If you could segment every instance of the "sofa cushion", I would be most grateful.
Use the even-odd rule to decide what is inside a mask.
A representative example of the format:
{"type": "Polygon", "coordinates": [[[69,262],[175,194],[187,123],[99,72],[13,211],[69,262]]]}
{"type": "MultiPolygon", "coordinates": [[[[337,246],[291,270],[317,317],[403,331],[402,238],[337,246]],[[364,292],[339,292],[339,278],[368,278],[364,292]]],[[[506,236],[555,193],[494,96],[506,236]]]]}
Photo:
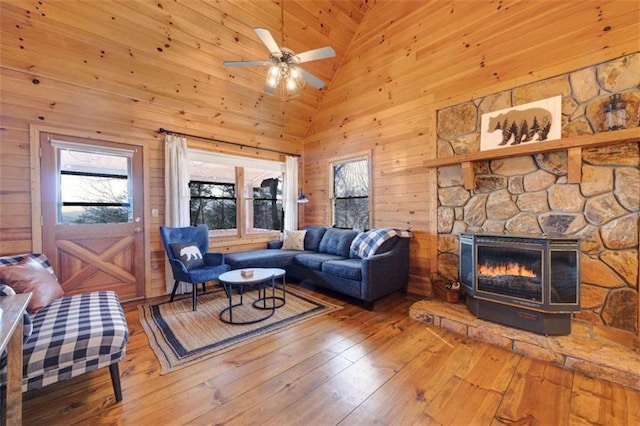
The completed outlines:
{"type": "Polygon", "coordinates": [[[393,229],[373,229],[359,234],[354,239],[350,247],[350,254],[352,258],[365,258],[391,250],[399,237],[397,231],[393,229]]]}
{"type": "Polygon", "coordinates": [[[308,268],[317,271],[321,271],[323,262],[334,260],[343,260],[343,257],[331,254],[323,253],[313,253],[309,252],[296,255],[293,261],[294,263],[308,268]]]}
{"type": "Polygon", "coordinates": [[[345,258],[349,258],[350,247],[353,240],[358,234],[356,231],[344,229],[329,228],[325,233],[320,243],[318,252],[322,253],[333,254],[345,258]]]}
{"type": "Polygon", "coordinates": [[[309,251],[318,252],[320,243],[327,229],[327,228],[323,226],[318,226],[308,225],[303,228],[307,231],[305,236],[304,243],[304,249],[309,251]]]}
{"type": "Polygon", "coordinates": [[[54,275],[47,271],[41,263],[30,257],[24,257],[19,263],[0,267],[0,282],[5,284],[12,288],[16,293],[26,293],[31,292],[32,296],[27,307],[27,311],[31,314],[35,314],[40,310],[47,306],[54,300],[60,297],[64,296],[64,292],[54,275]]]}
{"type": "Polygon", "coordinates": [[[334,276],[350,279],[350,280],[361,281],[362,277],[361,269],[362,261],[359,259],[345,259],[343,260],[335,260],[327,261],[322,264],[322,272],[334,276]]]}
{"type": "Polygon", "coordinates": [[[263,249],[245,252],[229,253],[225,255],[225,262],[232,267],[232,269],[254,268],[259,267],[276,267],[278,268],[285,267],[291,264],[293,257],[300,253],[304,253],[304,251],[279,249],[263,249]]]}
{"type": "Polygon", "coordinates": [[[304,250],[304,239],[307,231],[305,230],[295,231],[289,230],[285,230],[284,233],[282,249],[304,250]]]}

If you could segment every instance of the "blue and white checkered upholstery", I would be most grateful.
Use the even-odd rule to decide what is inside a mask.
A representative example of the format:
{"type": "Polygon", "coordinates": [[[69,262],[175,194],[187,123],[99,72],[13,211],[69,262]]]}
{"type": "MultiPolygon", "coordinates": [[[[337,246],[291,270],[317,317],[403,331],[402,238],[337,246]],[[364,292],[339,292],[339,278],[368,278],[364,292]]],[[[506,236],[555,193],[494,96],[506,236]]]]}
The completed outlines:
{"type": "Polygon", "coordinates": [[[360,233],[353,240],[350,248],[352,253],[361,258],[366,258],[375,255],[384,242],[399,234],[395,229],[373,229],[368,231],[360,233]]]}
{"type": "MultiPolygon", "coordinates": [[[[91,371],[108,366],[123,359],[128,339],[128,329],[125,317],[117,293],[110,291],[98,291],[81,294],[65,296],[57,299],[31,317],[33,328],[32,336],[23,344],[23,391],[35,389],[91,371]]],[[[18,262],[26,256],[30,256],[40,261],[53,273],[51,266],[43,254],[15,256],[11,258],[0,258],[0,267],[18,262]]],[[[0,384],[6,384],[6,367],[0,370],[0,384]]]]}

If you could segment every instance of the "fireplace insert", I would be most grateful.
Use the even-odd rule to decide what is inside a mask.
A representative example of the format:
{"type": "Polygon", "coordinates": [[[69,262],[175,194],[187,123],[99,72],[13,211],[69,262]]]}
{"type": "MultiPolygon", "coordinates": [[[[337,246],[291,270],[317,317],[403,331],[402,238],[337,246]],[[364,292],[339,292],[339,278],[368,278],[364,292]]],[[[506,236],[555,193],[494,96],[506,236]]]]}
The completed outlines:
{"type": "Polygon", "coordinates": [[[462,233],[459,237],[459,274],[468,309],[477,317],[542,334],[569,334],[571,329],[571,313],[580,310],[579,287],[579,240],[575,238],[521,235],[506,235],[462,233]]]}

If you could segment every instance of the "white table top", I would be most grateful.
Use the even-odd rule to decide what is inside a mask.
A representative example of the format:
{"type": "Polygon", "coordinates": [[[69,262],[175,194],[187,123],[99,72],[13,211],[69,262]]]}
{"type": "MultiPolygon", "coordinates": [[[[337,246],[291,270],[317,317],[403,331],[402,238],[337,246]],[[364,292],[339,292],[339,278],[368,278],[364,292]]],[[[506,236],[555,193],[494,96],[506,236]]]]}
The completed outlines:
{"type": "Polygon", "coordinates": [[[277,275],[272,268],[250,268],[248,269],[241,269],[229,271],[222,274],[218,277],[218,280],[230,284],[253,284],[263,282],[277,275]],[[253,277],[242,277],[241,272],[248,270],[253,270],[253,277]]]}
{"type": "Polygon", "coordinates": [[[287,272],[283,269],[279,268],[264,268],[267,270],[272,272],[275,278],[279,278],[284,276],[286,273],[287,272]]]}

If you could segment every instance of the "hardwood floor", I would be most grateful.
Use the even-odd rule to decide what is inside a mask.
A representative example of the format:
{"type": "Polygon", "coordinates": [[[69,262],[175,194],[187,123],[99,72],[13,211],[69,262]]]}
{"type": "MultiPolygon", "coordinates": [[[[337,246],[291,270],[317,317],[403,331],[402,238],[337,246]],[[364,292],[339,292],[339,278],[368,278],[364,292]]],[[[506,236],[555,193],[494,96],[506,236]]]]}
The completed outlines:
{"type": "Polygon", "coordinates": [[[120,364],[124,401],[115,403],[108,370],[104,369],[24,394],[24,424],[68,425],[75,424],[169,425],[190,424],[349,425],[353,424],[531,425],[640,425],[640,392],[527,358],[496,347],[422,324],[409,318],[408,311],[416,296],[401,294],[391,295],[377,304],[374,311],[368,311],[322,292],[313,294],[341,305],[343,309],[180,370],[160,376],[158,362],[139,323],[136,304],[124,306],[131,333],[126,359],[120,364]]]}

